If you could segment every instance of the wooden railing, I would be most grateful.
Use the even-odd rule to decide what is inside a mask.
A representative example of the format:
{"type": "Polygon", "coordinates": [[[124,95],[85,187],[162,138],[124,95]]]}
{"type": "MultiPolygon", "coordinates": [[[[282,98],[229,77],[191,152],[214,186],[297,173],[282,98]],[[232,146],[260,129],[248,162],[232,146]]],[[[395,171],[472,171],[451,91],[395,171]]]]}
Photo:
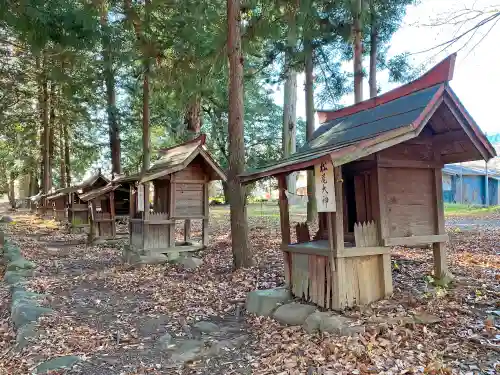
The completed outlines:
{"type": "Polygon", "coordinates": [[[378,228],[374,220],[369,222],[359,223],[355,223],[354,227],[354,231],[355,243],[356,247],[372,247],[380,245],[380,239],[378,233],[378,228]]]}

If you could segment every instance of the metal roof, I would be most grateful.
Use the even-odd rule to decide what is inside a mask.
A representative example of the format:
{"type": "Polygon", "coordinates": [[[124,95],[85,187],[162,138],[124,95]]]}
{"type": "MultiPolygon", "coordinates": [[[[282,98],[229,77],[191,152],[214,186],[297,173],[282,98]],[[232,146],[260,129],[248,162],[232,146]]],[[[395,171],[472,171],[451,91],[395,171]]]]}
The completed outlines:
{"type": "Polygon", "coordinates": [[[447,83],[453,74],[455,55],[451,55],[417,80],[382,95],[336,111],[323,111],[319,113],[324,123],[313,133],[313,139],[291,156],[269,165],[240,174],[240,181],[245,183],[269,176],[296,171],[309,168],[323,160],[331,160],[337,167],[403,142],[418,136],[440,104],[446,102],[446,106],[452,106],[462,113],[466,121],[464,123],[472,132],[466,132],[468,137],[472,139],[482,157],[487,160],[495,155],[495,151],[477,125],[468,114],[447,83]]]}
{"type": "Polygon", "coordinates": [[[298,152],[305,152],[327,146],[338,146],[352,143],[375,136],[381,133],[403,127],[412,124],[419,116],[442,86],[442,83],[431,87],[394,100],[371,109],[334,119],[326,122],[314,132],[312,141],[302,147],[298,152]]]}
{"type": "MultiPolygon", "coordinates": [[[[465,166],[458,164],[446,164],[443,169],[443,173],[451,175],[469,175],[486,176],[486,169],[473,166],[465,166]]],[[[500,179],[500,171],[488,169],[488,177],[496,179],[500,179]]]]}

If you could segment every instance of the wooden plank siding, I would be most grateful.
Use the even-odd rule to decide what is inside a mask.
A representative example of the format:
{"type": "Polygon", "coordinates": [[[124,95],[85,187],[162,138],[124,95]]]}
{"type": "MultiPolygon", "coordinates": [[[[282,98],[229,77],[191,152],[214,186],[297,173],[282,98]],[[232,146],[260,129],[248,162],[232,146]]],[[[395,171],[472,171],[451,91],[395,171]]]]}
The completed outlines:
{"type": "Polygon", "coordinates": [[[175,183],[175,216],[203,216],[205,211],[204,206],[204,184],[190,183],[175,183]]]}
{"type": "Polygon", "coordinates": [[[388,224],[388,233],[389,237],[404,237],[429,235],[434,234],[435,222],[434,208],[435,202],[433,199],[433,181],[434,173],[432,169],[417,169],[407,168],[403,169],[393,168],[388,168],[383,172],[385,175],[385,201],[388,224]]]}
{"type": "Polygon", "coordinates": [[[392,294],[392,281],[390,273],[390,258],[385,256],[389,254],[379,254],[367,256],[339,258],[334,260],[338,263],[336,268],[333,272],[328,255],[306,254],[291,252],[286,252],[290,260],[290,290],[294,296],[315,304],[324,308],[339,310],[361,304],[367,304],[392,294]],[[385,264],[389,260],[389,265],[385,264]]]}

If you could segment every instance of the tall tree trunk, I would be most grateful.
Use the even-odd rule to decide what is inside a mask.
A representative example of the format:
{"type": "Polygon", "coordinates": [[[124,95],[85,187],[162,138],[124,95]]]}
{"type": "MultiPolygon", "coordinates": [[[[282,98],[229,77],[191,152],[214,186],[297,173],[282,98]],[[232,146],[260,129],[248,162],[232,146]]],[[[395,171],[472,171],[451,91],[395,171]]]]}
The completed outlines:
{"type": "Polygon", "coordinates": [[[110,32],[108,24],[108,18],[107,5],[105,0],[101,1],[101,13],[100,18],[102,29],[102,48],[104,68],[104,73],[107,97],[107,111],[111,156],[112,174],[116,175],[121,173],[121,151],[120,130],[118,118],[118,113],[116,105],[115,76],[114,74],[113,63],[112,49],[110,37],[110,32]]]}
{"type": "Polygon", "coordinates": [[[50,103],[49,124],[50,133],[49,146],[49,167],[50,185],[49,190],[52,188],[53,178],[54,154],[55,152],[55,143],[54,145],[55,140],[56,120],[56,87],[54,83],[50,81],[50,90],[49,99],[50,103]]]}
{"type": "MultiPolygon", "coordinates": [[[[70,148],[70,136],[68,126],[69,128],[69,122],[68,118],[63,114],[68,114],[64,112],[60,119],[61,126],[62,132],[63,146],[62,144],[63,152],[61,149],[62,154],[61,159],[61,164],[64,164],[65,174],[64,172],[65,180],[64,184],[67,188],[71,186],[71,171],[70,148]]],[[[64,75],[66,65],[66,61],[61,58],[61,70],[64,75]]],[[[65,111],[65,108],[61,108],[61,112],[65,111]]],[[[63,174],[61,170],[61,177],[63,174]]],[[[64,167],[61,165],[61,169],[64,167]]]]}
{"type": "Polygon", "coordinates": [[[48,88],[47,65],[47,59],[45,51],[43,56],[42,73],[42,95],[43,99],[42,104],[42,114],[43,134],[44,138],[43,159],[43,192],[48,193],[51,187],[50,172],[50,139],[49,116],[49,95],[48,88]]]}
{"type": "Polygon", "coordinates": [[[188,106],[185,115],[185,119],[184,119],[188,136],[189,139],[193,139],[197,137],[200,133],[202,124],[201,109],[201,96],[196,95],[191,101],[188,106]]]}
{"type": "Polygon", "coordinates": [[[224,196],[224,202],[225,204],[229,204],[229,188],[227,182],[222,181],[223,192],[224,196]]]}
{"type": "Polygon", "coordinates": [[[39,134],[39,147],[40,151],[39,166],[39,171],[40,191],[44,192],[43,191],[44,187],[44,161],[45,153],[44,149],[45,145],[45,139],[43,119],[43,76],[41,60],[40,56],[36,56],[35,61],[36,68],[37,74],[37,95],[38,99],[37,108],[39,120],[38,132],[39,134]]]}
{"type": "Polygon", "coordinates": [[[374,0],[370,0],[370,15],[371,19],[370,26],[370,57],[369,66],[370,64],[369,78],[370,98],[377,96],[377,53],[378,43],[377,39],[378,37],[378,33],[376,21],[376,17],[374,5],[374,0]]]}
{"type": "MultiPolygon", "coordinates": [[[[287,157],[296,152],[296,122],[297,84],[297,73],[293,67],[293,53],[296,47],[297,38],[296,33],[296,9],[292,3],[289,3],[287,7],[288,28],[287,45],[287,52],[285,60],[286,78],[284,86],[284,101],[283,124],[283,134],[282,138],[283,146],[283,156],[287,157]]],[[[287,179],[287,189],[294,194],[296,193],[296,173],[290,173],[287,179]]]]}
{"type": "Polygon", "coordinates": [[[248,227],[245,200],[245,188],[241,185],[238,175],[244,171],[245,161],[244,128],[243,123],[244,115],[243,92],[243,56],[241,44],[241,29],[240,20],[241,5],[240,0],[227,0],[228,39],[229,79],[229,100],[228,145],[229,159],[228,182],[230,209],[230,214],[233,256],[233,263],[236,268],[252,266],[252,256],[248,241],[248,227]]]}
{"type": "Polygon", "coordinates": [[[32,170],[30,170],[29,175],[29,181],[28,196],[31,196],[37,194],[35,193],[34,192],[35,189],[34,184],[34,174],[32,170]]]}
{"type": "MultiPolygon", "coordinates": [[[[143,145],[143,160],[142,171],[145,172],[150,168],[150,139],[149,116],[150,115],[149,108],[149,94],[150,96],[149,78],[151,66],[149,55],[146,54],[146,47],[143,52],[143,67],[144,71],[143,82],[143,116],[142,121],[143,133],[142,137],[143,145]]],[[[149,183],[144,183],[144,204],[145,212],[149,212],[150,203],[149,202],[149,193],[150,187],[149,183]]],[[[145,21],[144,23],[146,30],[149,26],[149,15],[151,0],[145,0],[145,21]]]]}
{"type": "Polygon", "coordinates": [[[15,189],[15,174],[12,170],[9,175],[9,188],[8,197],[11,208],[16,208],[15,189]]]}
{"type": "Polygon", "coordinates": [[[68,122],[65,120],[63,123],[64,151],[64,162],[66,173],[65,172],[66,180],[66,186],[69,187],[71,186],[71,171],[70,150],[70,143],[68,127],[68,122]]]}
{"type": "Polygon", "coordinates": [[[360,103],[363,99],[363,79],[362,56],[363,51],[362,40],[362,25],[361,21],[362,9],[362,0],[354,0],[353,15],[353,26],[354,40],[353,44],[354,60],[354,87],[355,103],[360,103]]]}
{"type": "Polygon", "coordinates": [[[66,176],[65,155],[64,146],[65,142],[64,137],[64,128],[63,121],[65,121],[61,118],[59,122],[58,137],[59,160],[60,162],[60,187],[62,188],[66,187],[66,176]]]}
{"type": "MultiPolygon", "coordinates": [[[[305,61],[305,94],[306,116],[306,139],[309,143],[312,139],[315,128],[314,105],[314,82],[313,71],[314,67],[313,62],[313,47],[310,39],[304,39],[305,61]]],[[[314,171],[310,169],[307,173],[307,192],[308,196],[307,211],[307,221],[312,222],[316,220],[317,216],[317,208],[315,196],[314,177],[314,171]]]]}

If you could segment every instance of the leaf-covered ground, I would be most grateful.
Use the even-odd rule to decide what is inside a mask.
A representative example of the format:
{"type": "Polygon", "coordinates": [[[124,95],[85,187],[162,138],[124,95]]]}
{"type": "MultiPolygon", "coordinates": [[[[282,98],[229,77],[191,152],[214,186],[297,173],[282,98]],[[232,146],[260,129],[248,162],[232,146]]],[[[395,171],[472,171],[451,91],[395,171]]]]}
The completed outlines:
{"type": "MultiPolygon", "coordinates": [[[[3,283],[0,289],[0,374],[29,374],[37,364],[50,357],[71,354],[82,357],[85,361],[67,374],[382,374],[408,374],[417,373],[440,374],[494,374],[500,371],[500,342],[497,313],[500,308],[500,230],[495,224],[468,231],[457,228],[452,219],[448,228],[451,235],[449,258],[456,283],[449,288],[433,287],[431,276],[432,250],[396,248],[393,252],[394,297],[365,307],[346,311],[345,314],[366,324],[368,328],[362,336],[351,338],[320,334],[308,334],[299,327],[285,327],[271,319],[248,316],[242,312],[242,301],[248,291],[283,285],[283,270],[277,209],[257,206],[250,210],[250,239],[255,255],[255,267],[233,272],[227,208],[212,208],[210,247],[199,254],[205,262],[194,272],[175,265],[163,265],[132,268],[121,262],[121,244],[110,246],[75,245],[84,237],[68,234],[54,223],[41,220],[26,213],[14,213],[15,222],[8,227],[10,238],[19,244],[25,257],[37,263],[36,276],[29,286],[33,291],[48,294],[45,303],[57,312],[39,320],[42,335],[21,353],[13,349],[15,337],[9,318],[8,291],[3,283]],[[157,345],[158,338],[166,332],[178,337],[192,336],[192,324],[200,320],[209,320],[244,332],[247,338],[243,347],[190,363],[182,368],[171,368],[168,354],[157,345]],[[441,321],[435,325],[404,324],[404,317],[423,311],[439,317],[441,321]]],[[[495,223],[499,219],[494,215],[485,219],[495,223]]],[[[305,218],[295,213],[292,218],[299,221],[305,218]]],[[[195,235],[201,227],[194,222],[195,235]]]]}

